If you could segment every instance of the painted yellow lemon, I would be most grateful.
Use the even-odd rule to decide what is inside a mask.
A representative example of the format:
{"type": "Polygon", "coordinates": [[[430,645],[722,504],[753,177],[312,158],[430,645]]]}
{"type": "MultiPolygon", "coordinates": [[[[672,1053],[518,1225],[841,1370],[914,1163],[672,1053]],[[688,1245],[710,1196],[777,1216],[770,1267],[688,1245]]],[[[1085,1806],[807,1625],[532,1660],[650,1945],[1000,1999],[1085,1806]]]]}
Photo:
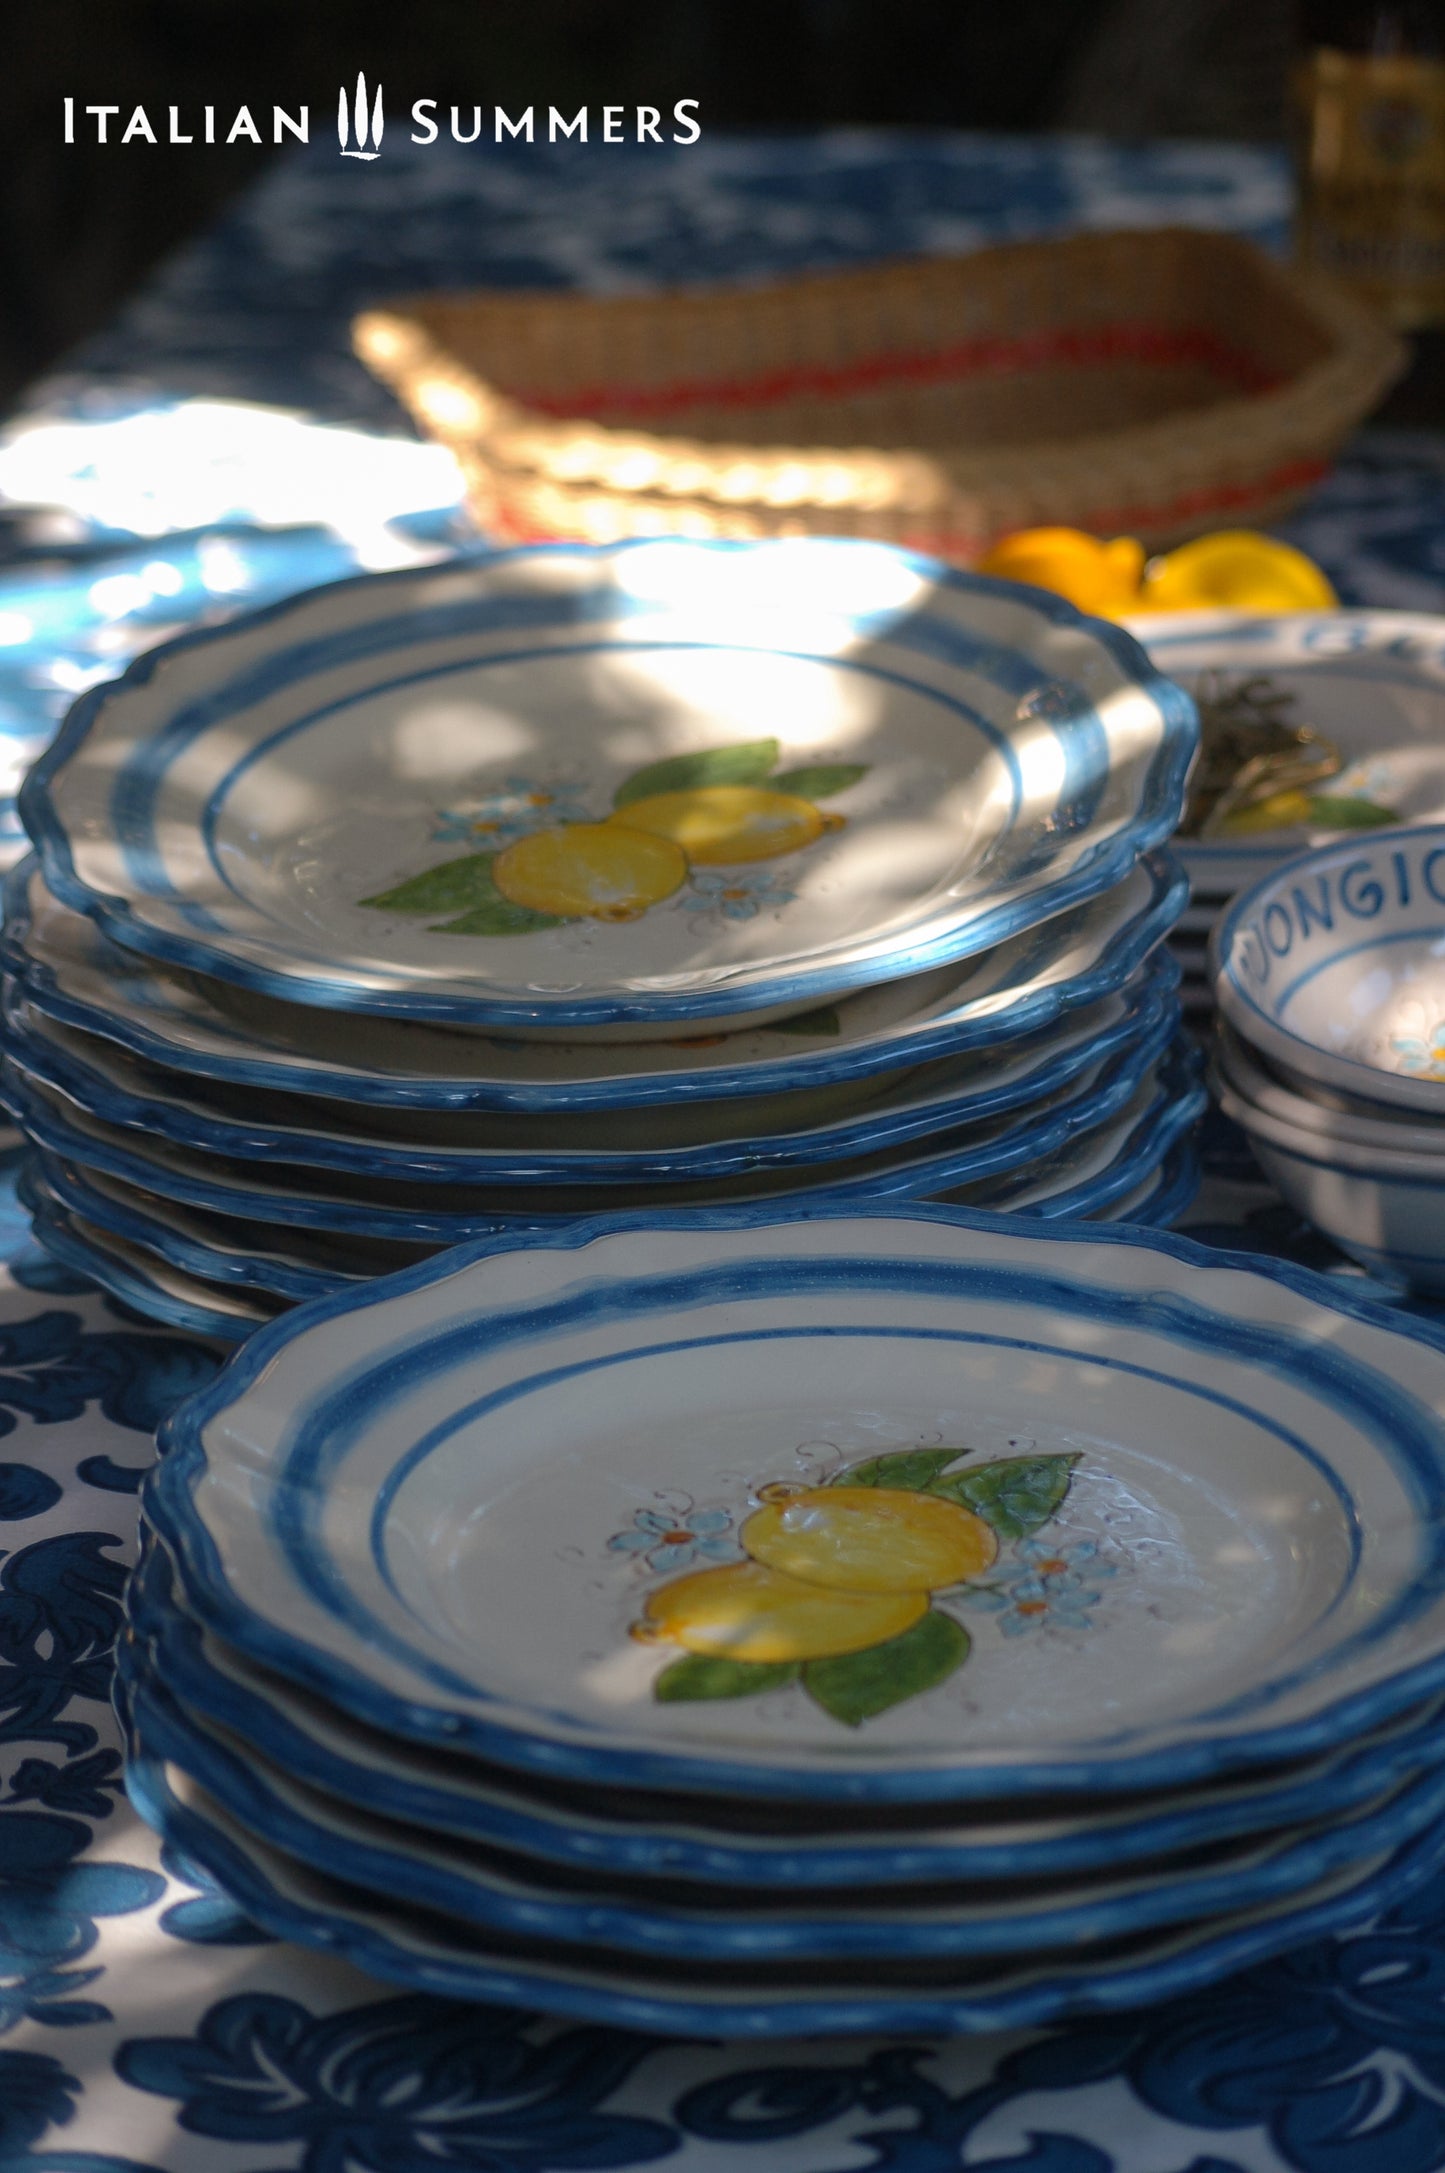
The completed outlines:
{"type": "Polygon", "coordinates": [[[813,1489],[766,1501],[741,1525],[740,1542],[753,1560],[787,1576],[834,1591],[861,1594],[921,1594],[962,1581],[989,1567],[997,1555],[997,1538],[990,1526],[968,1509],[934,1495],[898,1489],[842,1486],[813,1489]]]}
{"type": "Polygon", "coordinates": [[[749,1663],[802,1661],[861,1651],[902,1634],[927,1612],[926,1592],[849,1592],[802,1582],[752,1560],[693,1573],[674,1579],[649,1597],[637,1632],[646,1640],[667,1640],[695,1653],[749,1663]]]}
{"type": "Polygon", "coordinates": [[[813,843],[826,827],[837,827],[838,818],[826,817],[813,802],[799,796],[758,786],[717,785],[657,794],[629,803],[609,819],[611,823],[674,841],[695,865],[733,864],[765,859],[800,849],[813,843]]]}
{"type": "Polygon", "coordinates": [[[563,918],[590,917],[611,922],[635,918],[679,888],[687,875],[687,857],[678,844],[665,837],[607,822],[571,825],[534,832],[517,839],[496,856],[491,877],[500,893],[515,905],[563,918]]]}

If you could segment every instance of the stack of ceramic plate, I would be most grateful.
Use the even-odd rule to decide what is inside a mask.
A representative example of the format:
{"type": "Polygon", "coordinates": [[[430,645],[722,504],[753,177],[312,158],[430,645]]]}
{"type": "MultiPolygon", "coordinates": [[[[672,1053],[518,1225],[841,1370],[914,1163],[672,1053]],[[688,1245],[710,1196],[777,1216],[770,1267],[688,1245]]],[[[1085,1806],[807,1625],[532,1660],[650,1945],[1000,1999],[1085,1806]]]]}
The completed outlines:
{"type": "Polygon", "coordinates": [[[1243,1129],[1259,1163],[1284,1197],[1346,1252],[1374,1273],[1437,1296],[1445,1292],[1445,823],[1389,831],[1315,850],[1265,877],[1237,898],[1216,931],[1213,949],[1218,1010],[1214,1084],[1223,1108],[1243,1129]]]}
{"type": "Polygon", "coordinates": [[[864,543],[662,544],[522,550],[335,586],[157,651],[80,704],[23,796],[39,859],[11,878],[6,935],[6,1097],[38,1151],[29,1191],[46,1241],[124,1296],[171,1320],[238,1336],[295,1299],[326,1294],[470,1236],[560,1224],[587,1212],[704,1209],[735,1199],[943,1198],[1046,1215],[1168,1219],[1193,1184],[1187,1136],[1201,1092],[1177,1046],[1177,970],[1162,944],[1183,903],[1183,879],[1158,849],[1174,825],[1196,730],[1191,705],[1123,634],[1048,598],[864,543]]]}
{"type": "Polygon", "coordinates": [[[151,1535],[119,1661],[132,1790],[142,1811],[265,1926],[426,1990],[708,2036],[1010,2028],[1167,1997],[1394,1905],[1445,1867],[1445,1340],[1310,1275],[1143,1234],[920,1209],[843,1215],[723,1211],[687,1226],[611,1222],[469,1249],[271,1324],[175,1417],[143,1498],[151,1535]]]}
{"type": "Polygon", "coordinates": [[[1234,612],[1188,613],[1137,620],[1133,626],[1157,666],[1195,695],[1205,736],[1199,776],[1214,785],[1234,765],[1235,805],[1216,799],[1202,832],[1185,835],[1176,843],[1193,888],[1171,942],[1183,972],[1182,999],[1186,1013],[1198,1016],[1213,1008],[1208,948],[1211,931],[1230,898],[1312,844],[1395,824],[1445,820],[1445,618],[1416,613],[1347,610],[1265,617],[1234,612]],[[1217,770],[1210,765],[1213,747],[1227,748],[1229,760],[1217,770]],[[1266,767],[1251,783],[1244,766],[1263,757],[1266,767]],[[1272,752],[1286,757],[1272,776],[1267,767],[1272,752]],[[1289,757],[1292,738],[1304,760],[1289,757]]]}

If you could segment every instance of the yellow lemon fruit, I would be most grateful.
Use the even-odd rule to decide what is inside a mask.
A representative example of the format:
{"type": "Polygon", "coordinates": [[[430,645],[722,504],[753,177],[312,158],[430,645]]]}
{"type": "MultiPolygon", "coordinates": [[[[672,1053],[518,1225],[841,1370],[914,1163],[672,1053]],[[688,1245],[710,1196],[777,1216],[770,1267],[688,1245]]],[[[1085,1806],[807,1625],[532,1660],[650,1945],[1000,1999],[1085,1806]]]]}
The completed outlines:
{"type": "Polygon", "coordinates": [[[813,802],[799,796],[755,786],[716,785],[652,795],[624,806],[609,822],[675,842],[695,865],[734,864],[773,857],[811,845],[826,827],[833,826],[813,802]]]}
{"type": "Polygon", "coordinates": [[[631,920],[678,889],[687,875],[687,858],[678,845],[664,837],[606,822],[570,825],[534,832],[519,838],[497,855],[491,870],[496,889],[513,904],[562,918],[591,917],[608,921],[631,920]]]}
{"type": "Polygon", "coordinates": [[[1250,530],[1218,532],[1203,536],[1165,555],[1149,567],[1138,608],[1153,610],[1224,608],[1269,611],[1333,609],[1338,601],[1329,582],[1312,560],[1291,546],[1250,530]]]}
{"type": "Polygon", "coordinates": [[[1105,615],[1118,614],[1136,608],[1145,559],[1142,545],[1129,536],[1106,541],[1078,530],[1062,527],[1042,527],[1017,531],[998,540],[977,563],[975,571],[1000,578],[1030,583],[1062,595],[1082,610],[1105,615]]]}
{"type": "Polygon", "coordinates": [[[752,1561],[691,1573],[671,1581],[649,1597],[639,1629],[644,1638],[672,1641],[695,1653],[752,1663],[802,1661],[863,1650],[902,1634],[926,1612],[929,1600],[923,1591],[868,1593],[827,1590],[795,1579],[752,1561]]]}
{"type": "Polygon", "coordinates": [[[899,1489],[842,1486],[808,1490],[784,1500],[766,1501],[741,1525],[740,1542],[752,1559],[788,1576],[833,1590],[860,1593],[924,1593],[970,1578],[993,1564],[998,1542],[992,1528],[971,1511],[937,1496],[899,1489]]]}

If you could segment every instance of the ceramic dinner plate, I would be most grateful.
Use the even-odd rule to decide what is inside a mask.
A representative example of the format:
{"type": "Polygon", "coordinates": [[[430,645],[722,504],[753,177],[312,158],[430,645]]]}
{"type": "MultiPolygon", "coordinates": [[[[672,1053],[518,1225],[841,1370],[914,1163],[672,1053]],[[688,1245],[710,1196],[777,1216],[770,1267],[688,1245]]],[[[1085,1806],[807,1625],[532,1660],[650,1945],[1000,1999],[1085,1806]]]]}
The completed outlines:
{"type": "Polygon", "coordinates": [[[32,859],[6,879],[0,953],[33,1002],[62,1023],[120,1042],[138,1056],[198,1076],[261,1089],[402,1108],[517,1110],[539,1114],[647,1107],[660,1142],[771,1124],[770,1097],[818,1095],[817,1121],[851,1096],[871,1094],[880,1075],[1020,1037],[1121,989],[1154,950],[1182,909],[1188,885],[1176,862],[1163,852],[1149,854],[1118,885],[969,960],[859,992],[816,1013],[718,1038],[693,1036],[643,1045],[521,1042],[274,1001],[220,981],[175,971],[109,941],[94,921],[51,898],[32,859]],[[729,1104],[740,1097],[750,1106],[743,1120],[729,1104]]]}
{"type": "Polygon", "coordinates": [[[1231,612],[1158,615],[1132,622],[1155,664],[1196,696],[1202,705],[1229,700],[1242,718],[1310,726],[1335,744],[1344,760],[1341,772],[1288,802],[1291,819],[1275,828],[1210,839],[1180,838],[1176,844],[1199,898],[1221,903],[1268,868],[1305,848],[1389,824],[1445,820],[1445,617],[1368,609],[1264,616],[1231,612]]]}
{"type": "MultiPolygon", "coordinates": [[[[205,1282],[242,1286],[301,1302],[413,1264],[438,1250],[436,1244],[284,1228],[188,1206],[98,1170],[84,1167],[41,1149],[26,1184],[47,1213],[60,1206],[84,1224],[118,1237],[205,1282]]],[[[1050,1217],[1100,1217],[1166,1227],[1192,1198],[1199,1174],[1186,1137],[1205,1100],[1195,1072],[1180,1068],[1149,1084],[1121,1116],[1039,1167],[963,1194],[963,1202],[1050,1217]]]]}
{"type": "Polygon", "coordinates": [[[844,1896],[704,1892],[672,1879],[558,1871],[474,1841],[424,1833],[295,1779],[257,1748],[178,1706],[144,1649],[126,1644],[117,1657],[136,1739],[192,1777],[250,1832],[358,1887],[495,1932],[527,1939],[543,1957],[554,1945],[591,1945],[618,1958],[805,1964],[991,1958],[1119,1938],[1170,1923],[1186,1923],[1307,1889],[1340,1867],[1365,1861],[1414,1837],[1445,1814],[1445,1777],[1435,1768],[1382,1787],[1358,1812],[1317,1817],[1291,1829],[1204,1846],[1192,1861],[998,1885],[982,1892],[971,1880],[938,1882],[926,1892],[855,1888],[844,1896]]]}
{"type": "Polygon", "coordinates": [[[126,1786],[143,1814],[182,1855],[201,1865],[259,1922],[282,1936],[330,1950],[376,1975],[439,1994],[591,2017],[609,2025],[724,2038],[828,2034],[982,2032],[1035,2026],[1064,2017],[1136,2008],[1192,1991],[1266,1957],[1361,1922],[1426,1885],[1445,1863],[1445,1828],[1438,1824],[1393,1850],[1336,1871],[1299,1896],[1226,1913],[1209,1924],[1140,1934],[1113,1944],[1105,1955],[1051,1949],[1006,1961],[875,1964],[820,1972],[772,1960],[761,1971],[737,1964],[661,1963],[618,1968],[595,1949],[579,1948],[543,1958],[533,1946],[377,1897],[298,1861],[252,1835],[185,1774],[132,1743],[126,1786]]]}
{"type": "Polygon", "coordinates": [[[1189,1203],[1199,1175],[1189,1144],[1192,1128],[1208,1103],[1199,1061],[1181,1044],[1142,1086],[1129,1108],[1117,1119],[1026,1173],[959,1188],[939,1198],[975,1210],[1035,1214],[1044,1219],[1106,1219],[1165,1227],[1189,1203]]]}
{"type": "Polygon", "coordinates": [[[738,544],[672,540],[530,548],[349,581],[163,646],[81,701],[23,789],[22,808],[52,890],[134,948],[277,995],[354,1010],[536,1031],[655,1035],[792,1012],[978,952],[1115,883],[1173,828],[1197,729],[1192,706],[1125,633],[1048,597],[869,542],[802,539],[738,544]]]}
{"type": "MultiPolygon", "coordinates": [[[[251,1233],[256,1250],[243,1250],[246,1225],[233,1226],[219,1244],[210,1232],[198,1237],[187,1209],[160,1199],[161,1217],[140,1228],[123,1195],[121,1208],[43,1151],[22,1173],[18,1190],[40,1240],[56,1257],[141,1313],[187,1331],[235,1344],[287,1304],[333,1293],[396,1270],[402,1264],[433,1256],[438,1247],[289,1230],[279,1253],[273,1228],[251,1233]]],[[[1048,1219],[1123,1222],[1142,1228],[1169,1229],[1199,1191],[1200,1167],[1187,1137],[1207,1098],[1193,1070],[1176,1075],[1170,1068],[1093,1142],[1081,1140],[1074,1158],[1057,1156],[1027,1177],[960,1190],[958,1203],[1048,1219]]]]}
{"type": "Polygon", "coordinates": [[[36,1153],[35,1170],[47,1193],[73,1213],[118,1234],[197,1275],[215,1282],[238,1282],[299,1300],[332,1293],[346,1284],[397,1271],[435,1253],[436,1244],[329,1234],[229,1216],[175,1201],[107,1173],[41,1151],[36,1153]]]}
{"type": "MultiPolygon", "coordinates": [[[[189,1332],[237,1344],[285,1307],[318,1294],[317,1287],[296,1291],[289,1263],[273,1275],[270,1254],[248,1261],[249,1273],[237,1275],[235,1257],[222,1254],[202,1264],[194,1247],[180,1248],[167,1233],[142,1241],[113,1221],[83,1214],[63,1198],[37,1164],[23,1173],[17,1190],[31,1216],[37,1240],[59,1260],[140,1313],[189,1332]]],[[[1085,1212],[1075,1215],[1073,1186],[1046,1193],[1046,1204],[1019,1208],[1024,1213],[1104,1221],[1126,1219],[1142,1227],[1169,1227],[1198,1190],[1199,1171],[1189,1151],[1176,1149],[1150,1161],[1148,1176],[1126,1187],[1118,1209],[1089,1200],[1085,1212]]],[[[319,1293],[325,1296],[369,1279],[340,1272],[322,1274],[319,1293]]],[[[996,1211],[1013,1212],[1013,1203],[1005,1198],[996,1211]]]]}
{"type": "MultiPolygon", "coordinates": [[[[40,1078],[17,1045],[0,1056],[4,1098],[32,1141],[49,1151],[187,1204],[273,1224],[385,1239],[450,1244],[515,1228],[555,1226],[596,1211],[644,1212],[662,1208],[708,1209],[737,1199],[742,1185],[625,1187],[612,1189],[462,1187],[226,1159],[111,1122],[40,1078]]],[[[815,1203],[891,1193],[920,1198],[967,1188],[991,1205],[1021,1185],[1073,1181],[1066,1173],[1114,1139],[1121,1147],[1144,1126],[1137,1148],[1148,1157],[1158,1122],[1189,1093],[1165,1044],[1173,1023],[1166,1019],[1154,1039],[1117,1058],[1098,1083],[1087,1080],[1013,1124],[998,1119],[941,1145],[933,1141],[858,1163],[828,1166],[826,1183],[771,1175],[748,1189],[787,1192],[815,1203]]],[[[1141,1179],[1148,1163],[1130,1160],[1126,1185],[1141,1179]]],[[[1191,1122],[1200,1105],[1192,1099],[1183,1114],[1191,1122]]]]}
{"type": "Polygon", "coordinates": [[[501,1765],[645,1786],[825,1800],[982,1800],[1057,1790],[1132,1791],[1325,1748],[1445,1684],[1445,1341],[1317,1278],[1134,1233],[1077,1231],[926,1210],[786,1219],[735,1209],[654,1230],[582,1223],[564,1235],[456,1253],[263,1330],[223,1378],[177,1413],[145,1498],[201,1620],[247,1654],[391,1734],[474,1749],[501,1765]],[[677,1551],[653,1560],[659,1514],[677,1551]]]}
{"type": "MultiPolygon", "coordinates": [[[[236,1133],[237,1151],[224,1160],[245,1170],[257,1165],[288,1188],[377,1205],[374,1233],[409,1237],[461,1233],[468,1216],[503,1224],[649,1206],[706,1207],[731,1199],[818,1191],[925,1196],[1038,1161],[1123,1111],[1173,1037],[1177,1022],[1172,998],[1141,1022],[1141,1030],[1124,1048],[1036,1104],[949,1131],[814,1168],[781,1166],[730,1178],[694,1182],[608,1185],[585,1166],[570,1183],[497,1184],[458,1156],[459,1169],[450,1174],[442,1154],[394,1155],[359,1156],[361,1170],[341,1170],[282,1160],[269,1129],[236,1133]]],[[[146,1164],[158,1160],[166,1111],[136,1098],[97,1096],[55,1059],[52,1050],[11,1031],[4,1057],[6,1076],[27,1083],[15,1096],[17,1107],[56,1100],[83,1131],[88,1111],[124,1141],[135,1140],[146,1164]]],[[[176,1143],[208,1173],[220,1174],[223,1166],[217,1140],[176,1143]]]]}
{"type": "Polygon", "coordinates": [[[180,1269],[143,1247],[77,1215],[56,1200],[32,1170],[20,1179],[19,1196],[31,1215],[37,1241],[65,1265],[93,1281],[138,1312],[188,1332],[237,1344],[284,1309],[286,1302],[263,1291],[211,1283],[180,1269]]]}
{"type": "Polygon", "coordinates": [[[1441,1763],[1440,1699],[1414,1709],[1339,1750],[1265,1773],[1117,1802],[1086,1799],[949,1816],[933,1807],[783,1805],[729,1800],[716,1809],[698,1798],[550,1782],[382,1735],[236,1652],[193,1621],[164,1548],[151,1543],[126,1592],[127,1618],[151,1668],[191,1716],[222,1725],[299,1781],[422,1831],[470,1837],[545,1863],[723,1887],[751,1900],[781,1891],[931,1886],[944,1879],[988,1883],[1062,1877],[1151,1863],[1358,1808],[1410,1775],[1441,1763]]]}
{"type": "Polygon", "coordinates": [[[579,1186],[696,1181],[847,1162],[978,1125],[1055,1099],[1075,1081],[1097,1077],[1106,1061],[1154,1040],[1172,1016],[1178,968],[1164,951],[1127,987],[1022,1040],[917,1068],[832,1121],[785,1120],[778,1109],[773,1132],[759,1122],[754,1102],[735,1102],[736,1113],[756,1112],[730,1136],[695,1142],[658,1140],[653,1114],[569,1112],[560,1118],[489,1112],[350,1110],[279,1093],[260,1100],[253,1088],[195,1081],[132,1055],[115,1044],[49,1019],[10,985],[4,993],[4,1020],[26,1063],[52,1084],[118,1123],[136,1125],[184,1145],[242,1160],[256,1159],[371,1175],[514,1186],[562,1181],[579,1186]]]}
{"type": "MultiPolygon", "coordinates": [[[[75,1165],[42,1149],[19,1180],[22,1200],[35,1216],[39,1233],[60,1257],[140,1309],[199,1332],[240,1336],[274,1311],[273,1298],[303,1302],[433,1257],[439,1245],[285,1228],[187,1207],[97,1170],[75,1165]]],[[[1187,1135],[1206,1102],[1197,1064],[1171,1061],[1146,1082],[1122,1116],[1028,1171],[958,1191],[959,1204],[1053,1219],[1103,1219],[1167,1228],[1197,1191],[1199,1172],[1187,1135]]]]}

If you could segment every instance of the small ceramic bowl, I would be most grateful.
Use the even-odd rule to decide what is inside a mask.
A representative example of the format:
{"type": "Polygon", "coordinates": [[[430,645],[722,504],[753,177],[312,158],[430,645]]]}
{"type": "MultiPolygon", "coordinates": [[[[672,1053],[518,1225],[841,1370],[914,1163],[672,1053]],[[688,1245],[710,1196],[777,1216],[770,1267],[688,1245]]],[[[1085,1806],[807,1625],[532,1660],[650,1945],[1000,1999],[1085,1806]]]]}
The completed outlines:
{"type": "Polygon", "coordinates": [[[1433,1124],[1407,1110],[1393,1111],[1383,1103],[1355,1102],[1346,1097],[1317,1098],[1270,1068],[1222,1020],[1216,1022],[1215,1068],[1222,1081],[1254,1108],[1323,1141],[1362,1150],[1445,1158],[1445,1124],[1433,1124]]]}
{"type": "Polygon", "coordinates": [[[1445,1152],[1426,1154],[1361,1146],[1287,1120],[1243,1097],[1217,1062],[1211,1083],[1222,1111],[1241,1126],[1261,1167],[1283,1198],[1345,1253],[1376,1274],[1419,1291],[1445,1294],[1445,1152]]]}
{"type": "Polygon", "coordinates": [[[1241,1038],[1284,1073],[1289,1083],[1313,1099],[1316,1088],[1445,1121],[1445,823],[1357,836],[1303,855],[1270,872],[1237,898],[1217,927],[1210,947],[1216,1005],[1241,1038]]]}

